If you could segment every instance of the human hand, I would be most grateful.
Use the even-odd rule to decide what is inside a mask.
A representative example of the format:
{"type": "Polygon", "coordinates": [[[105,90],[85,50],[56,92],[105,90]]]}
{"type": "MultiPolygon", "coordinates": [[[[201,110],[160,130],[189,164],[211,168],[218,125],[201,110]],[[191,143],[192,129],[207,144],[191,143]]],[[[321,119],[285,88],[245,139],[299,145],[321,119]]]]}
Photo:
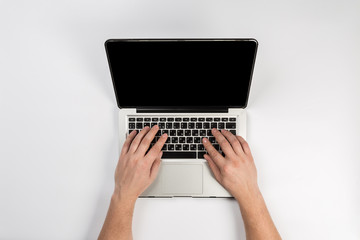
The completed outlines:
{"type": "Polygon", "coordinates": [[[120,198],[135,202],[138,197],[156,178],[160,165],[162,153],[161,150],[167,139],[167,134],[163,134],[152,148],[147,152],[151,143],[159,129],[160,128],[156,125],[151,128],[146,127],[137,134],[136,131],[131,132],[127,138],[123,146],[115,173],[115,190],[114,194],[117,194],[120,198]]]}
{"type": "Polygon", "coordinates": [[[258,191],[257,177],[257,173],[253,158],[248,143],[240,136],[236,136],[225,130],[218,131],[217,129],[212,129],[212,133],[225,155],[224,157],[214,148],[207,138],[203,138],[203,144],[208,153],[203,156],[207,161],[217,181],[235,197],[239,201],[242,196],[258,191]]]}

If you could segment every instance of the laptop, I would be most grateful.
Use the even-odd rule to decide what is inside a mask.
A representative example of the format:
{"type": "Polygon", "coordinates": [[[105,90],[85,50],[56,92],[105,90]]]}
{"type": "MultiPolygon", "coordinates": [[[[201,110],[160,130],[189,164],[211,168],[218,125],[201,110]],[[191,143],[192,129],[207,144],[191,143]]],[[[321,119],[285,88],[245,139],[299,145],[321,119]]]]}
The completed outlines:
{"type": "Polygon", "coordinates": [[[224,155],[219,145],[211,133],[211,128],[226,129],[235,134],[246,138],[246,110],[258,44],[255,39],[110,39],[105,42],[105,46],[119,113],[120,149],[130,131],[136,130],[140,131],[144,127],[158,125],[160,129],[152,144],[165,132],[169,136],[163,148],[162,162],[157,178],[140,197],[232,197],[230,193],[217,182],[203,156],[206,152],[202,143],[202,138],[207,137],[218,151],[224,155]]]}

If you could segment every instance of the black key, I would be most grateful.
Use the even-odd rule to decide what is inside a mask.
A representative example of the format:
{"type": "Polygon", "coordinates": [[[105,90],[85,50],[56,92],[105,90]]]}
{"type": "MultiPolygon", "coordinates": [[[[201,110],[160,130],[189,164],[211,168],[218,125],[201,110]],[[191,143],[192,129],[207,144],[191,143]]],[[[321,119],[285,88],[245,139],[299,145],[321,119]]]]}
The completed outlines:
{"type": "Polygon", "coordinates": [[[166,118],[160,118],[161,123],[162,122],[165,122],[166,120],[166,118]]]}
{"type": "MultiPolygon", "coordinates": [[[[174,144],[168,144],[168,150],[174,150],[174,144]]],[[[167,152],[163,152],[163,156],[164,158],[164,154],[167,152]]]]}
{"type": "Polygon", "coordinates": [[[220,149],[220,145],[218,144],[213,144],[213,147],[217,150],[219,151],[220,149]]]}
{"type": "Polygon", "coordinates": [[[135,123],[129,123],[129,129],[135,129],[135,123]]]}
{"type": "Polygon", "coordinates": [[[192,130],[192,136],[199,136],[199,131],[197,130],[192,130]]]}
{"type": "Polygon", "coordinates": [[[200,130],[200,136],[206,136],[206,130],[200,130]]]}
{"type": "Polygon", "coordinates": [[[231,118],[228,120],[232,121],[236,121],[236,118],[231,118]]]}
{"type": "Polygon", "coordinates": [[[129,118],[130,123],[131,122],[134,122],[135,120],[135,118],[129,118]]]}
{"type": "Polygon", "coordinates": [[[146,126],[150,126],[150,122],[146,122],[142,125],[145,127],[146,126]]]}
{"type": "Polygon", "coordinates": [[[199,116],[198,121],[201,122],[205,121],[205,118],[202,118],[200,117],[199,116]]]}
{"type": "Polygon", "coordinates": [[[206,129],[210,129],[210,123],[206,122],[204,123],[203,124],[203,128],[206,129]]]}
{"type": "Polygon", "coordinates": [[[236,127],[236,123],[230,122],[232,123],[226,123],[226,129],[235,129],[236,127]]]}
{"type": "Polygon", "coordinates": [[[151,127],[155,126],[156,125],[158,124],[155,122],[151,122],[151,127]]]}
{"type": "Polygon", "coordinates": [[[212,131],[211,130],[207,130],[207,136],[213,136],[212,133],[212,131]]]}
{"type": "Polygon", "coordinates": [[[191,120],[190,118],[191,122],[197,121],[197,118],[191,118],[191,120]]]}
{"type": "Polygon", "coordinates": [[[181,125],[181,129],[187,129],[187,125],[188,126],[186,122],[182,122],[181,125]]]}
{"type": "Polygon", "coordinates": [[[216,128],[217,130],[217,123],[216,122],[212,122],[211,125],[211,129],[216,128]]]}
{"type": "Polygon", "coordinates": [[[167,144],[164,144],[162,148],[162,151],[167,150],[167,144]]]}
{"type": "Polygon", "coordinates": [[[159,129],[164,129],[165,127],[165,123],[164,122],[160,122],[158,123],[159,129]]]}
{"type": "Polygon", "coordinates": [[[157,122],[159,121],[159,118],[152,118],[151,122],[152,121],[157,122]]]}
{"type": "Polygon", "coordinates": [[[189,123],[188,124],[188,129],[194,129],[195,127],[195,123],[191,122],[189,123]]]}
{"type": "Polygon", "coordinates": [[[202,127],[202,123],[198,123],[200,122],[196,123],[196,129],[201,129],[202,127]]]}
{"type": "Polygon", "coordinates": [[[203,159],[204,158],[204,154],[206,154],[206,152],[201,152],[203,151],[199,152],[198,151],[197,158],[199,158],[203,159]]]}
{"type": "Polygon", "coordinates": [[[171,137],[171,143],[178,143],[178,137],[171,137]]]}
{"type": "Polygon", "coordinates": [[[213,121],[213,118],[206,118],[206,121],[213,121]]]}
{"type": "Polygon", "coordinates": [[[177,130],[177,136],[184,136],[184,130],[177,130]]]}
{"type": "Polygon", "coordinates": [[[170,130],[170,136],[176,136],[176,130],[170,130]]]}
{"type": "Polygon", "coordinates": [[[179,143],[185,143],[186,139],[185,137],[179,137],[179,143]]]}
{"type": "Polygon", "coordinates": [[[196,152],[185,151],[179,152],[170,152],[164,151],[162,157],[163,159],[170,158],[179,158],[196,159],[196,152]]]}
{"type": "Polygon", "coordinates": [[[197,149],[201,151],[206,149],[205,148],[203,145],[204,144],[197,144],[197,149]]]}
{"type": "Polygon", "coordinates": [[[180,122],[181,120],[181,118],[175,118],[176,123],[177,122],[180,122]]]}
{"type": "Polygon", "coordinates": [[[170,143],[170,137],[168,137],[166,141],[166,143],[170,143]]]}
{"type": "Polygon", "coordinates": [[[144,121],[150,122],[151,120],[151,118],[144,118],[144,121]]]}
{"type": "MultiPolygon", "coordinates": [[[[186,151],[189,150],[189,144],[183,144],[182,148],[184,148],[182,149],[186,151]]],[[[195,149],[190,149],[193,150],[197,150],[195,149]]]]}
{"type": "Polygon", "coordinates": [[[228,130],[234,135],[236,135],[236,130],[228,130]]]}
{"type": "Polygon", "coordinates": [[[209,141],[212,143],[215,143],[216,141],[215,137],[209,137],[209,141]]]}
{"type": "Polygon", "coordinates": [[[194,150],[193,151],[197,150],[197,145],[195,144],[191,144],[190,146],[190,150],[194,150]]]}
{"type": "Polygon", "coordinates": [[[191,136],[191,130],[185,130],[185,136],[191,136]]]}
{"type": "Polygon", "coordinates": [[[194,143],[200,143],[201,139],[200,137],[194,137],[194,143]]]}
{"type": "Polygon", "coordinates": [[[216,122],[219,122],[220,120],[220,118],[214,118],[215,123],[216,122]]]}
{"type": "Polygon", "coordinates": [[[175,129],[179,129],[180,127],[180,123],[179,122],[175,122],[174,124],[173,122],[173,128],[175,129]]]}
{"type": "Polygon", "coordinates": [[[143,121],[143,118],[137,118],[136,121],[143,121]]]}
{"type": "Polygon", "coordinates": [[[228,120],[228,118],[222,118],[222,121],[227,122],[228,120]]]}
{"type": "Polygon", "coordinates": [[[163,134],[167,133],[165,134],[169,135],[169,130],[161,130],[162,134],[163,134]]]}
{"type": "Polygon", "coordinates": [[[142,129],[143,128],[143,124],[142,123],[138,123],[137,121],[136,126],[137,129],[142,129]]]}
{"type": "Polygon", "coordinates": [[[218,129],[224,129],[225,127],[225,123],[221,122],[219,123],[218,124],[218,129]]]}
{"type": "Polygon", "coordinates": [[[167,121],[171,122],[174,121],[174,118],[167,118],[167,121]]]}
{"type": "Polygon", "coordinates": [[[180,144],[176,144],[175,147],[176,152],[177,151],[181,151],[182,149],[182,145],[180,144]]]}
{"type": "Polygon", "coordinates": [[[193,143],[193,138],[191,137],[187,137],[186,139],[186,143],[193,143]]]}
{"type": "Polygon", "coordinates": [[[172,129],[173,128],[173,124],[171,122],[167,122],[166,125],[167,130],[168,129],[172,129]]]}
{"type": "Polygon", "coordinates": [[[183,120],[181,121],[188,122],[189,120],[189,118],[183,118],[183,120]]]}

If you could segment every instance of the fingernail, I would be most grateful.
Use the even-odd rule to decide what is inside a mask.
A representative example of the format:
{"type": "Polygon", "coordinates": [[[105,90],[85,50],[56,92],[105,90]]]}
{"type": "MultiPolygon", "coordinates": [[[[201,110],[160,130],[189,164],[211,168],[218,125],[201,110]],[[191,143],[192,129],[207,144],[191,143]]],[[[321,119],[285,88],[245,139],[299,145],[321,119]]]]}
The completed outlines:
{"type": "Polygon", "coordinates": [[[208,142],[207,138],[204,138],[202,139],[204,143],[207,143],[208,142]]]}
{"type": "Polygon", "coordinates": [[[164,138],[168,137],[167,136],[167,134],[165,133],[161,136],[164,138]]]}

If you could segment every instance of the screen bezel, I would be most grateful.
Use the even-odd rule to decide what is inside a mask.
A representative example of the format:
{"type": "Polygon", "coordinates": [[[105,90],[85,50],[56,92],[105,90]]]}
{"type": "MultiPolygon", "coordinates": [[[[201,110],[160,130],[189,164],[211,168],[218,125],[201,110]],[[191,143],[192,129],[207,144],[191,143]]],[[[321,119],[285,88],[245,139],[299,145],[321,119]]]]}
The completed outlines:
{"type": "Polygon", "coordinates": [[[108,63],[111,75],[112,81],[118,108],[136,108],[147,109],[145,108],[154,109],[167,109],[171,108],[176,109],[182,109],[186,111],[187,109],[192,110],[197,109],[209,110],[213,108],[219,109],[224,108],[245,108],[247,107],[251,84],[252,82],[252,78],[255,65],[256,58],[258,45],[258,41],[253,38],[199,38],[193,39],[189,38],[185,39],[178,38],[178,39],[158,39],[152,38],[154,39],[109,39],[104,42],[108,63]],[[112,70],[110,61],[108,44],[116,42],[139,42],[142,41],[240,41],[253,42],[255,45],[254,52],[254,56],[249,78],[249,82],[246,97],[245,103],[242,105],[230,105],[232,104],[221,106],[172,106],[159,106],[127,105],[125,106],[121,105],[119,99],[117,91],[115,78],[112,70]]]}

